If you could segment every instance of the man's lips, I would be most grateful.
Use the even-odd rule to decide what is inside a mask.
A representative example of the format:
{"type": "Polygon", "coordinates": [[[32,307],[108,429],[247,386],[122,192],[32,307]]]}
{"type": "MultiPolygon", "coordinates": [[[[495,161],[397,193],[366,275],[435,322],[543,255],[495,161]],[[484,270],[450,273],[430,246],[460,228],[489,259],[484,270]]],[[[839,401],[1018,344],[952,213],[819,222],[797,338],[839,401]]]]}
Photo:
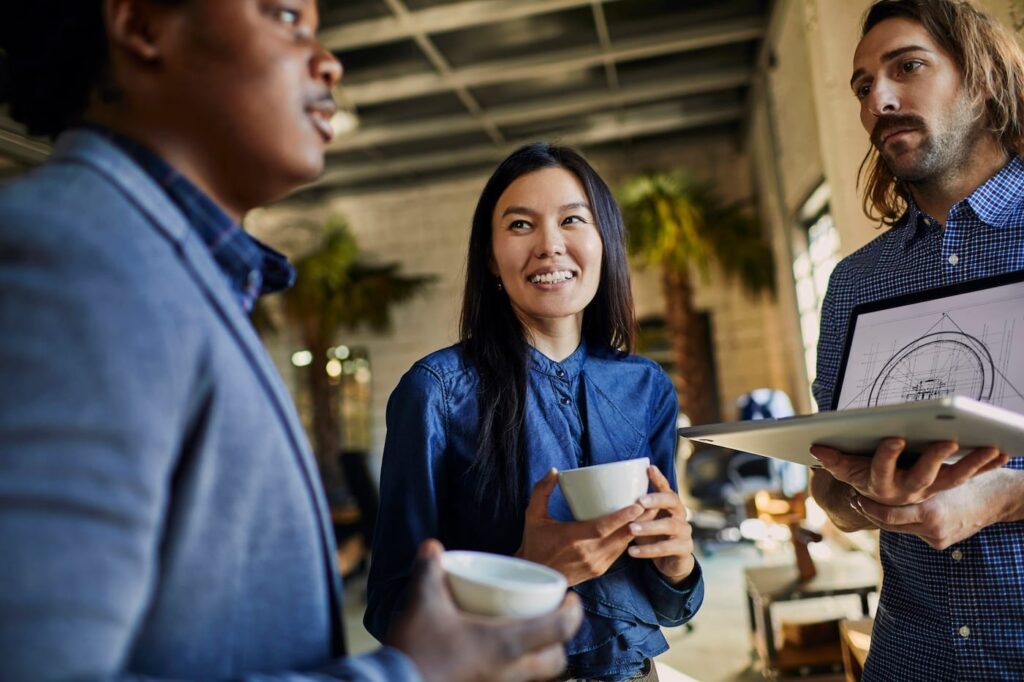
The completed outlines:
{"type": "Polygon", "coordinates": [[[903,136],[910,133],[917,132],[917,129],[913,128],[902,128],[886,131],[881,137],[881,142],[883,146],[892,140],[898,139],[903,136]]]}
{"type": "Polygon", "coordinates": [[[307,107],[308,114],[315,127],[324,139],[325,142],[329,142],[333,139],[335,132],[331,124],[331,120],[337,111],[337,106],[330,97],[317,99],[307,107]]]}

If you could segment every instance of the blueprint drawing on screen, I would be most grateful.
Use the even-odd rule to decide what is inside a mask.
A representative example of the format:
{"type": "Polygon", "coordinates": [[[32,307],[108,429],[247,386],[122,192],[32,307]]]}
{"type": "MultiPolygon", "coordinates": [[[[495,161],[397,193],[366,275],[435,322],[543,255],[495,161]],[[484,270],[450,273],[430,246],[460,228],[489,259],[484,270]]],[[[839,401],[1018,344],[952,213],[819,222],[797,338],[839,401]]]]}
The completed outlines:
{"type": "Polygon", "coordinates": [[[937,399],[956,395],[965,396],[1024,414],[1024,282],[861,314],[856,319],[838,406],[842,409],[937,399]]]}

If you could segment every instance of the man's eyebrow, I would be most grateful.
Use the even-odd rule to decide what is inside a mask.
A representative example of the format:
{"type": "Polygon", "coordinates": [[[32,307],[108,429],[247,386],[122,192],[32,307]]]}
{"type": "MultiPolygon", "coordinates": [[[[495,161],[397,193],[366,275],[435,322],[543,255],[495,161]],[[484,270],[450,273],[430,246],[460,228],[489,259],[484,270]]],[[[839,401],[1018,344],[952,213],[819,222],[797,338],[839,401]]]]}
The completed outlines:
{"type": "MultiPolygon", "coordinates": [[[[910,52],[921,51],[931,53],[934,51],[919,45],[908,45],[881,54],[881,62],[888,62],[906,53],[910,52]]],[[[855,82],[862,76],[867,73],[865,69],[861,68],[854,72],[850,80],[850,86],[853,87],[855,82]]]]}

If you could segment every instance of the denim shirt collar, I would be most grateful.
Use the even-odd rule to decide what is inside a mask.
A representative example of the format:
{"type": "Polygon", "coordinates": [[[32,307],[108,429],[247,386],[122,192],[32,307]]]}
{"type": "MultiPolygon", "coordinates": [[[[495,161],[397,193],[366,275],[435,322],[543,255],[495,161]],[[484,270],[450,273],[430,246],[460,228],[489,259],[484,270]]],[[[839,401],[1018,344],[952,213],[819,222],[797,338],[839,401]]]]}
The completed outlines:
{"type": "Polygon", "coordinates": [[[534,370],[571,384],[581,373],[588,357],[586,343],[581,339],[580,344],[573,353],[560,362],[554,361],[532,346],[529,346],[530,367],[534,370]]]}

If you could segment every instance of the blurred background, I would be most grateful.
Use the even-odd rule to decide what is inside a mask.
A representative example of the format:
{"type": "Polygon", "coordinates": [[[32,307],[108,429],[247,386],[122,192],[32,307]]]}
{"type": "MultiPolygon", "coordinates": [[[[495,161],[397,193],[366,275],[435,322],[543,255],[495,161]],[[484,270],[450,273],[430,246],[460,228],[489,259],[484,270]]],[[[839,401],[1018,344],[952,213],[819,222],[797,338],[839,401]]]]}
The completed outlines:
{"type": "MultiPolygon", "coordinates": [[[[848,82],[864,0],[321,0],[321,40],[346,67],[324,177],[280,203],[248,215],[246,229],[293,257],[301,273],[298,288],[263,302],[254,319],[298,404],[319,461],[339,535],[339,569],[348,575],[350,640],[357,651],[373,645],[359,625],[367,536],[373,528],[386,399],[402,374],[421,356],[455,341],[471,214],[482,186],[495,164],[520,144],[543,139],[580,148],[616,192],[628,218],[642,352],[661,363],[677,383],[684,420],[694,423],[810,412],[820,305],[834,263],[879,234],[863,214],[855,180],[868,144],[848,82]],[[658,207],[685,207],[694,225],[653,220],[658,207]]],[[[857,679],[857,648],[866,649],[878,572],[874,537],[836,534],[804,494],[807,472],[781,468],[748,454],[680,447],[680,485],[690,507],[708,582],[708,599],[692,625],[667,634],[673,647],[663,660],[699,680],[720,681],[824,673],[834,679],[857,679]]],[[[28,138],[0,109],[0,177],[16,177],[47,157],[48,143],[28,138]]],[[[1019,35],[1024,24],[1024,1],[980,0],[1019,35]]]]}

